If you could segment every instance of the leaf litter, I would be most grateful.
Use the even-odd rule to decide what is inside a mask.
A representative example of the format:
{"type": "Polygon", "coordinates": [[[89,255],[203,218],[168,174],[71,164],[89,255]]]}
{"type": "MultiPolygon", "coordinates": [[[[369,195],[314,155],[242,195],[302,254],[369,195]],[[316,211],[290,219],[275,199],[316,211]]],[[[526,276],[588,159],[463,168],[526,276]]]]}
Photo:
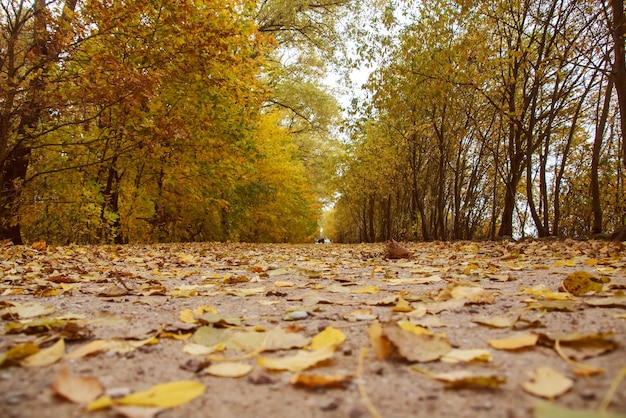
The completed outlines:
{"type": "Polygon", "coordinates": [[[626,334],[626,253],[621,243],[567,241],[404,243],[353,245],[178,244],[143,246],[3,246],[0,279],[0,394],[0,408],[10,416],[203,416],[207,408],[216,416],[292,416],[297,414],[316,417],[503,416],[540,418],[550,416],[625,416],[626,334]]]}

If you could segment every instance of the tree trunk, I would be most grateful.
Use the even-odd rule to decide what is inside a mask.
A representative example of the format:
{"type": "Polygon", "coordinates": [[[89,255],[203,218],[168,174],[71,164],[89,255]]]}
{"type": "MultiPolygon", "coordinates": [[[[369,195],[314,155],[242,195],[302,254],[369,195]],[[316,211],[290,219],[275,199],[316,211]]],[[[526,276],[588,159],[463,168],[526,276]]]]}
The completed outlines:
{"type": "Polygon", "coordinates": [[[18,216],[19,201],[22,187],[21,181],[25,178],[28,167],[29,159],[31,151],[30,148],[20,147],[16,147],[5,160],[2,165],[0,188],[0,239],[10,239],[14,244],[19,245],[23,243],[21,235],[21,228],[18,216]]]}
{"type": "Polygon", "coordinates": [[[612,73],[617,95],[620,114],[620,118],[622,153],[622,162],[626,168],[626,59],[625,55],[626,51],[625,45],[626,27],[626,18],[624,10],[624,0],[610,0],[613,20],[612,25],[611,32],[613,39],[614,60],[612,73]]]}
{"type": "Polygon", "coordinates": [[[613,86],[613,80],[609,77],[608,83],[606,89],[603,106],[600,116],[596,126],[592,155],[591,170],[591,182],[590,187],[591,201],[593,217],[592,234],[598,234],[602,232],[603,215],[602,213],[599,180],[599,166],[600,156],[606,124],[608,119],[613,86]]]}

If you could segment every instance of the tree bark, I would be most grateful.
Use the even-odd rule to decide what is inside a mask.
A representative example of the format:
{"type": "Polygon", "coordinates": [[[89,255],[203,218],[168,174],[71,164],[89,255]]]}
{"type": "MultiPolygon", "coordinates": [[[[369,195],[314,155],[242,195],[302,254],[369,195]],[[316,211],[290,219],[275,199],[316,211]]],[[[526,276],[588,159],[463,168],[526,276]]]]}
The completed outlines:
{"type": "Polygon", "coordinates": [[[603,215],[602,213],[599,180],[599,166],[600,156],[606,124],[608,120],[611,99],[613,87],[613,80],[609,77],[603,105],[599,119],[596,126],[592,155],[591,170],[591,182],[590,187],[591,201],[593,217],[592,234],[598,234],[602,232],[603,215]]]}
{"type": "Polygon", "coordinates": [[[611,0],[610,3],[613,20],[611,30],[613,41],[614,60],[612,73],[617,95],[620,114],[620,118],[622,153],[622,162],[626,168],[626,56],[625,40],[626,32],[626,18],[624,10],[624,0],[611,0]]]}

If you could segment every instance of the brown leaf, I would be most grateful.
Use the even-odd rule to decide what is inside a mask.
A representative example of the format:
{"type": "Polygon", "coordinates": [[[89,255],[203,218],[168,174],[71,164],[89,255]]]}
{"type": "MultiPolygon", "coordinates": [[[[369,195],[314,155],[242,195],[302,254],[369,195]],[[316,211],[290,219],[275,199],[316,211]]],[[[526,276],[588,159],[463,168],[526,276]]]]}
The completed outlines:
{"type": "Polygon", "coordinates": [[[58,395],[72,402],[85,404],[94,400],[103,393],[103,386],[97,378],[91,377],[87,377],[73,376],[64,366],[59,372],[51,386],[51,389],[58,395]]]}
{"type": "Polygon", "coordinates": [[[410,331],[403,330],[395,321],[391,321],[384,324],[383,329],[383,334],[391,343],[396,349],[398,354],[405,359],[412,362],[428,362],[437,360],[449,352],[452,348],[450,344],[446,338],[438,335],[434,335],[422,334],[418,335],[410,331]]]}
{"type": "Polygon", "coordinates": [[[397,259],[408,258],[412,255],[408,250],[396,241],[392,239],[392,240],[387,241],[385,248],[385,257],[389,259],[397,259]]]}

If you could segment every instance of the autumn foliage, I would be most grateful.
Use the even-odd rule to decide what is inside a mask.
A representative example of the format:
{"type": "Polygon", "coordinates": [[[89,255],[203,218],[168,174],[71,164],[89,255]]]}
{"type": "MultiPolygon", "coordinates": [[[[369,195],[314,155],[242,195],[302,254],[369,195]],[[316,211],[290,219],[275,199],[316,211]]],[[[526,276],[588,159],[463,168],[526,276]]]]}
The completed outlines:
{"type": "Polygon", "coordinates": [[[1,60],[0,161],[1,171],[0,236],[15,242],[45,240],[52,242],[111,242],[215,240],[296,241],[306,240],[315,232],[319,193],[314,190],[315,181],[295,149],[294,138],[282,119],[285,115],[269,104],[273,76],[281,67],[271,56],[278,45],[271,32],[261,33],[257,19],[258,5],[252,1],[106,1],[90,0],[57,2],[3,2],[1,47],[5,57],[1,60]]]}

